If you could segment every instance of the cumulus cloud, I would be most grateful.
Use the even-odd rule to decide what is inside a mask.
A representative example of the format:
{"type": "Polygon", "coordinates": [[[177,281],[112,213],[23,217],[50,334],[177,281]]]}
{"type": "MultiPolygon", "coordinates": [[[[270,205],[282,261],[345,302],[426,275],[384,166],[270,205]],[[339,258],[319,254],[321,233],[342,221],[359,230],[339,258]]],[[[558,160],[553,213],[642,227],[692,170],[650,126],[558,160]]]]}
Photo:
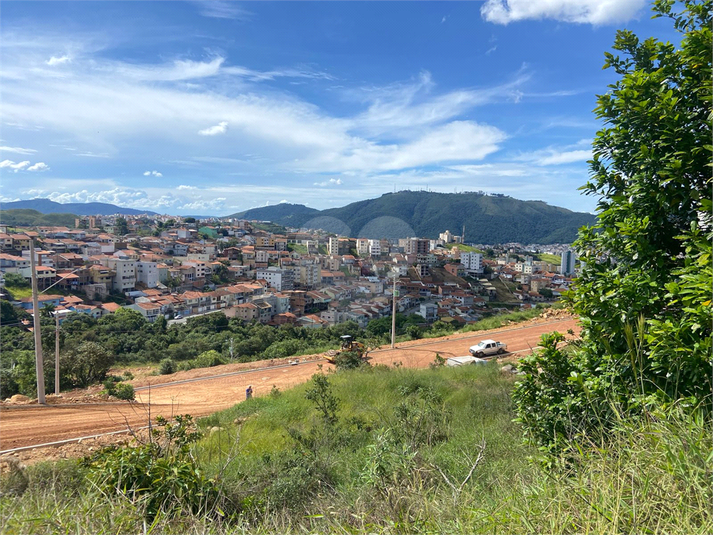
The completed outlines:
{"type": "Polygon", "coordinates": [[[228,122],[222,121],[217,125],[209,127],[199,131],[198,135],[209,136],[221,135],[226,133],[228,128],[228,122]]]}
{"type": "Polygon", "coordinates": [[[36,153],[37,151],[33,149],[29,149],[18,147],[0,146],[0,152],[8,152],[25,155],[36,153]]]}
{"type": "Polygon", "coordinates": [[[486,21],[505,25],[511,22],[530,19],[552,19],[564,22],[577,23],[586,23],[597,25],[620,23],[632,19],[645,4],[645,0],[487,0],[481,8],[481,14],[486,21]]]}
{"type": "Polygon", "coordinates": [[[341,179],[336,179],[332,178],[327,181],[319,182],[315,182],[313,185],[322,187],[330,185],[341,185],[342,183],[341,179]]]}
{"type": "Polygon", "coordinates": [[[164,176],[159,172],[155,170],[151,171],[146,171],[142,174],[145,176],[149,176],[160,177],[164,176]]]}
{"type": "Polygon", "coordinates": [[[33,165],[27,168],[28,171],[45,171],[51,169],[48,165],[43,162],[38,162],[33,165]]]}
{"type": "Polygon", "coordinates": [[[7,168],[13,171],[13,172],[17,172],[24,169],[30,165],[31,161],[24,161],[16,163],[13,161],[7,159],[0,162],[0,168],[7,168]]]}
{"type": "Polygon", "coordinates": [[[213,211],[223,209],[226,199],[227,198],[219,197],[214,199],[206,200],[201,199],[188,203],[184,204],[177,208],[183,210],[200,210],[213,211]]]}
{"type": "Polygon", "coordinates": [[[62,55],[64,56],[58,56],[60,57],[53,56],[48,60],[46,61],[47,65],[53,66],[71,62],[71,58],[67,55],[62,55]]]}
{"type": "Polygon", "coordinates": [[[194,186],[186,185],[179,185],[176,189],[180,191],[185,190],[194,190],[199,189],[194,186]]]}

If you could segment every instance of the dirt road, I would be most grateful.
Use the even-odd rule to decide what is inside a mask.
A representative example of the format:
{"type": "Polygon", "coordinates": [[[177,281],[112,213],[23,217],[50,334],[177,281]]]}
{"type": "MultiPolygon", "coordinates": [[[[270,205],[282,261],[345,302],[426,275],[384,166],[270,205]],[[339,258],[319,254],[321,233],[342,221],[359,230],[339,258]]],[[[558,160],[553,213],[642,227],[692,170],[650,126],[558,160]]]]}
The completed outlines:
{"type": "MultiPolygon", "coordinates": [[[[137,402],[107,403],[6,406],[0,409],[0,451],[52,442],[145,426],[149,417],[166,416],[189,413],[196,417],[204,416],[230,407],[244,399],[246,387],[252,384],[255,396],[267,395],[274,386],[283,390],[308,380],[318,369],[320,363],[327,369],[332,366],[317,357],[309,358],[300,357],[300,365],[279,364],[269,361],[244,364],[233,364],[157,377],[135,382],[137,402]]],[[[444,357],[467,355],[469,346],[484,338],[494,338],[507,344],[512,356],[522,355],[537,345],[541,334],[553,331],[565,332],[569,329],[578,330],[574,318],[516,325],[487,332],[458,334],[443,338],[400,343],[396,349],[382,349],[371,352],[372,363],[390,365],[399,361],[404,367],[423,368],[433,361],[436,353],[444,357]]]]}

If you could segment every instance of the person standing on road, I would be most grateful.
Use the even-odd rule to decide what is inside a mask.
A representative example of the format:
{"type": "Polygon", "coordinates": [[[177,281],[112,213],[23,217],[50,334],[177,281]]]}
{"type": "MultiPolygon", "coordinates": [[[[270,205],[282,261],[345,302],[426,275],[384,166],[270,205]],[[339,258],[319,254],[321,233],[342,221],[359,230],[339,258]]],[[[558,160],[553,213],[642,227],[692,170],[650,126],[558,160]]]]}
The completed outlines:
{"type": "Polygon", "coordinates": [[[252,397],[253,392],[252,385],[249,385],[246,390],[245,392],[246,398],[246,400],[251,399],[252,397]]]}

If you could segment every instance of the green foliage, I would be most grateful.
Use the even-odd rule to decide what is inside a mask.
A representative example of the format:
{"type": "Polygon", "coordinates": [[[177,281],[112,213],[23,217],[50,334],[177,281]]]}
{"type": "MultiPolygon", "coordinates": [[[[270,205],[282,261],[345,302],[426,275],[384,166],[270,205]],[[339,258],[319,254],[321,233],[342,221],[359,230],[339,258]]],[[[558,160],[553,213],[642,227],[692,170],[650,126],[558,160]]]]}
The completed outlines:
{"type": "Polygon", "coordinates": [[[29,227],[42,226],[63,226],[73,228],[76,215],[68,213],[59,213],[43,214],[37,210],[29,209],[3,209],[0,213],[0,222],[13,226],[29,227]]]}
{"type": "Polygon", "coordinates": [[[419,236],[435,238],[446,229],[457,230],[466,225],[468,241],[484,243],[504,243],[511,242],[534,243],[569,243],[573,241],[580,226],[592,223],[592,216],[549,205],[541,201],[522,201],[502,195],[488,195],[472,192],[457,194],[434,193],[419,191],[402,191],[394,193],[385,194],[378,198],[355,202],[343,207],[318,211],[299,205],[282,204],[250,210],[238,215],[249,219],[270,220],[286,226],[322,228],[328,232],[342,233],[346,227],[351,228],[353,237],[360,236],[363,229],[368,231],[368,238],[402,238],[414,231],[419,236]],[[396,219],[401,220],[404,224],[398,226],[396,219]]]}
{"type": "Polygon", "coordinates": [[[118,217],[115,219],[114,232],[116,235],[121,236],[128,234],[128,225],[126,219],[123,217],[118,217]]]}
{"type": "Polygon", "coordinates": [[[180,363],[178,369],[182,371],[198,368],[203,368],[216,366],[228,363],[227,359],[223,358],[216,350],[210,350],[200,354],[197,358],[180,363]]]}
{"type": "Polygon", "coordinates": [[[110,352],[103,346],[94,342],[83,342],[70,353],[61,356],[60,362],[67,371],[74,384],[81,387],[85,387],[93,383],[102,381],[106,375],[114,361],[114,359],[110,352]]]}
{"type": "Polygon", "coordinates": [[[119,399],[131,401],[135,400],[135,392],[134,388],[131,384],[125,383],[118,383],[115,387],[113,395],[119,399]]]}
{"type": "Polygon", "coordinates": [[[161,360],[159,364],[159,374],[165,375],[172,374],[176,372],[176,363],[172,359],[169,358],[161,360]]]}
{"type": "Polygon", "coordinates": [[[611,431],[586,447],[572,448],[546,465],[527,461],[536,451],[520,442],[521,427],[513,423],[509,394],[513,380],[491,365],[427,370],[371,368],[329,376],[329,389],[341,402],[336,424],[325,426],[321,417],[314,419],[315,407],[304,395],[308,385],[244,402],[200,422],[201,427],[223,426],[225,430],[202,438],[188,452],[196,471],[186,470],[181,460],[171,465],[175,471],[153,466],[152,457],[138,450],[135,461],[127,452],[122,466],[117,455],[108,466],[118,468],[109,472],[92,470],[90,480],[84,476],[87,469],[68,462],[19,468],[28,482],[23,495],[1,495],[3,533],[128,533],[143,532],[164,533],[384,533],[663,533],[678,535],[713,532],[709,456],[713,449],[709,422],[698,413],[676,407],[635,418],[622,416],[611,431]],[[405,402],[414,415],[426,409],[431,391],[442,400],[430,405],[448,409],[447,440],[414,441],[397,436],[402,421],[394,409],[405,402]],[[180,493],[180,489],[193,489],[196,472],[205,496],[215,489],[216,500],[180,493]],[[155,510],[172,512],[149,517],[149,504],[155,510]],[[149,468],[152,480],[139,469],[149,468]]]}
{"type": "Polygon", "coordinates": [[[143,509],[146,518],[150,521],[161,513],[170,517],[186,509],[195,514],[211,510],[217,503],[219,495],[215,480],[206,478],[191,455],[190,446],[201,436],[194,428],[191,415],[175,416],[173,423],[159,417],[151,433],[151,441],[136,447],[111,447],[103,449],[85,460],[94,483],[109,494],[120,494],[143,509]]]}
{"type": "Polygon", "coordinates": [[[337,411],[339,407],[339,399],[334,395],[328,378],[322,373],[317,373],[312,376],[311,382],[305,394],[306,399],[314,403],[325,424],[332,425],[337,422],[337,411]]]}
{"type": "Polygon", "coordinates": [[[557,448],[576,435],[597,435],[614,426],[617,414],[684,401],[687,407],[699,407],[711,415],[711,341],[713,320],[710,293],[713,277],[711,261],[711,142],[711,1],[685,1],[681,13],[673,13],[674,2],[660,0],[654,6],[655,15],[669,17],[683,37],[679,47],[650,38],[642,42],[630,31],[618,31],[614,47],[624,58],[608,54],[605,67],[614,69],[620,78],[598,99],[597,114],[606,124],[595,138],[590,180],[583,188],[586,193],[599,196],[597,224],[581,230],[576,246],[585,266],[568,301],[580,317],[582,342],[567,356],[557,346],[559,334],[543,339],[543,350],[523,365],[527,375],[515,394],[519,416],[529,436],[544,448],[557,448]]]}
{"type": "Polygon", "coordinates": [[[18,288],[30,288],[30,282],[23,276],[17,273],[4,273],[5,282],[6,286],[18,288]]]}
{"type": "Polygon", "coordinates": [[[370,366],[369,362],[363,358],[361,354],[357,351],[341,351],[334,359],[334,363],[337,370],[348,370],[366,366],[370,366]]]}
{"type": "Polygon", "coordinates": [[[433,369],[437,368],[442,367],[446,364],[446,359],[442,358],[439,353],[436,353],[435,357],[433,362],[429,363],[429,368],[433,369]]]}

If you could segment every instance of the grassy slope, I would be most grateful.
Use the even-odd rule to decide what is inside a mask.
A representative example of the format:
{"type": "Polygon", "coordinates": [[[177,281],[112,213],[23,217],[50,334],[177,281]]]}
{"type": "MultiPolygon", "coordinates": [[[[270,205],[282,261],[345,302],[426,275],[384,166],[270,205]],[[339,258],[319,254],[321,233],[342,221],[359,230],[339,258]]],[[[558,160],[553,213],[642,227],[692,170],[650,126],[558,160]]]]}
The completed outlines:
{"type": "MultiPolygon", "coordinates": [[[[195,515],[185,515],[174,521],[159,518],[153,532],[172,533],[380,532],[385,533],[712,533],[709,475],[706,460],[712,448],[706,421],[688,417],[651,418],[646,422],[623,421],[606,446],[594,444],[587,452],[572,454],[567,464],[554,463],[547,469],[526,459],[537,452],[522,445],[519,427],[512,422],[509,393],[513,382],[492,364],[482,367],[442,368],[434,370],[380,369],[346,372],[328,376],[339,405],[337,424],[326,425],[305,395],[310,385],[246,402],[201,421],[206,436],[193,451],[207,474],[219,477],[226,499],[224,512],[239,511],[231,526],[195,515]],[[435,426],[446,433],[444,439],[410,440],[435,426]],[[476,461],[482,443],[485,451],[468,482],[460,487],[476,461]],[[429,405],[419,393],[432,393],[436,402],[429,405]],[[219,432],[208,432],[213,425],[223,427],[219,432]]],[[[125,500],[105,497],[86,484],[81,470],[68,463],[35,467],[12,476],[28,489],[21,498],[6,495],[0,499],[2,533],[55,533],[138,532],[143,528],[139,508],[125,500]]],[[[6,475],[0,490],[10,490],[6,475]]]]}
{"type": "Polygon", "coordinates": [[[539,259],[540,260],[559,266],[561,262],[561,257],[558,255],[546,253],[542,253],[538,255],[537,255],[539,259]]]}

